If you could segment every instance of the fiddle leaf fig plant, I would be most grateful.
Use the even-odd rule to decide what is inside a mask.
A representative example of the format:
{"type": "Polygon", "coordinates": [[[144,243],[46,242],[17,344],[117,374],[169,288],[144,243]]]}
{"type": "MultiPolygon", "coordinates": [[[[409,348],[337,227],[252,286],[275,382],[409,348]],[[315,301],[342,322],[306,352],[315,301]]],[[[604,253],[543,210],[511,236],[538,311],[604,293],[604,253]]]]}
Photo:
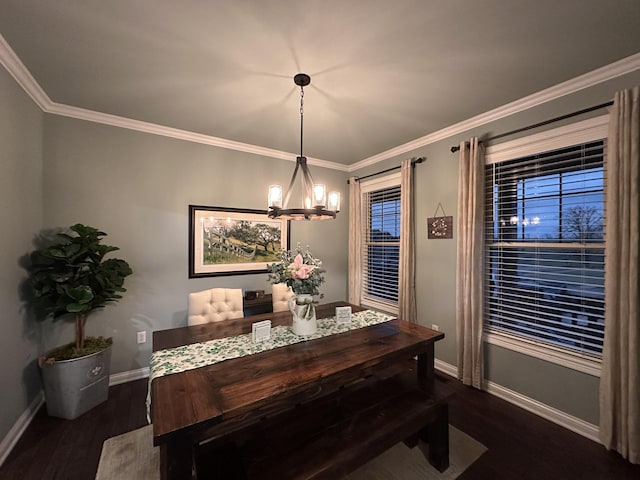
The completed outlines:
{"type": "MultiPolygon", "coordinates": [[[[101,239],[107,234],[95,228],[81,224],[75,224],[69,228],[73,234],[61,233],[57,235],[61,241],[33,251],[30,255],[29,278],[34,294],[34,306],[38,318],[43,319],[53,316],[54,320],[71,315],[75,321],[75,344],[70,345],[70,353],[62,355],[48,354],[58,360],[65,359],[59,357],[73,358],[91,353],[86,351],[85,326],[87,317],[92,311],[103,307],[122,298],[120,293],[125,292],[124,279],[133,272],[125,260],[115,258],[103,259],[108,253],[119,250],[119,248],[102,244],[101,239]]],[[[96,345],[98,349],[103,345],[96,345]]],[[[92,340],[92,346],[96,343],[92,340]]]]}

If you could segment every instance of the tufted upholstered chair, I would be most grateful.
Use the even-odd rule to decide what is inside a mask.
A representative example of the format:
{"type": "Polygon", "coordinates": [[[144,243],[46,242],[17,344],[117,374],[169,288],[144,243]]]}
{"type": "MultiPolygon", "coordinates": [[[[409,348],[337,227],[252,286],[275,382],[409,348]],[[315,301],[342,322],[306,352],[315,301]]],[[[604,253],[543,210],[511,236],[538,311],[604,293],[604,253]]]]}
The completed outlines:
{"type": "Polygon", "coordinates": [[[272,284],[272,294],[273,310],[274,312],[283,311],[289,311],[288,300],[293,294],[292,290],[287,285],[283,283],[277,284],[272,284]]]}
{"type": "Polygon", "coordinates": [[[198,292],[190,293],[188,299],[188,324],[189,326],[225,320],[233,318],[240,318],[244,317],[242,291],[241,289],[215,288],[198,292]]]}

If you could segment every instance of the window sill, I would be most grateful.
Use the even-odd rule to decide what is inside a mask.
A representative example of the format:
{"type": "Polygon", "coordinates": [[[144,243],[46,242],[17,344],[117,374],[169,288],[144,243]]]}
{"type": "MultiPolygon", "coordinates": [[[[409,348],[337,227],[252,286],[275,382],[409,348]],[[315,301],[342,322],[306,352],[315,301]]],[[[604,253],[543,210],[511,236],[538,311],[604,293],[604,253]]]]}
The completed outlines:
{"type": "Polygon", "coordinates": [[[571,354],[564,350],[559,348],[555,348],[546,344],[541,344],[531,341],[525,340],[516,336],[502,333],[490,332],[485,332],[483,337],[486,342],[490,344],[495,345],[556,364],[591,375],[596,377],[600,377],[601,367],[601,361],[597,358],[592,358],[585,356],[571,354]]]}
{"type": "Polygon", "coordinates": [[[399,312],[398,306],[392,304],[381,302],[376,301],[369,298],[361,298],[361,306],[370,308],[376,310],[381,311],[388,314],[397,316],[399,312]]]}

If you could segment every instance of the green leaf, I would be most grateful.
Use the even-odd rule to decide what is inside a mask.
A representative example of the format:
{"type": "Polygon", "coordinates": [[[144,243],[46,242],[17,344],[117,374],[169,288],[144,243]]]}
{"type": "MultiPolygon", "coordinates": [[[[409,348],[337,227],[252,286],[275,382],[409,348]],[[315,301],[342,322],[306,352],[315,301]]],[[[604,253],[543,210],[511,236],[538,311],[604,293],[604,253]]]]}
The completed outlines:
{"type": "Polygon", "coordinates": [[[75,224],[66,231],[57,235],[58,241],[30,253],[29,275],[29,283],[33,291],[33,303],[38,318],[43,319],[50,315],[56,318],[69,314],[80,313],[85,314],[106,304],[120,298],[119,292],[126,291],[123,287],[125,277],[133,273],[128,263],[120,259],[102,260],[105,255],[119,248],[101,244],[101,238],[107,234],[87,225],[75,224]]]}
{"type": "Polygon", "coordinates": [[[93,238],[102,236],[106,236],[107,234],[99,230],[92,227],[81,224],[75,224],[69,229],[75,232],[81,237],[86,237],[93,238]]]}
{"type": "Polygon", "coordinates": [[[94,298],[94,294],[91,288],[87,286],[80,286],[75,288],[71,288],[67,290],[67,295],[78,303],[83,304],[89,303],[94,298]]]}
{"type": "Polygon", "coordinates": [[[59,246],[61,247],[50,247],[48,250],[48,254],[53,257],[61,258],[65,258],[66,256],[64,250],[64,246],[59,246]]]}
{"type": "Polygon", "coordinates": [[[53,272],[48,276],[54,281],[60,283],[66,282],[72,278],[73,277],[73,273],[72,272],[68,272],[58,273],[53,272]]]}
{"type": "Polygon", "coordinates": [[[88,305],[85,304],[73,303],[72,304],[68,304],[66,308],[67,312],[72,313],[79,313],[84,311],[88,311],[90,309],[88,305]]]}
{"type": "Polygon", "coordinates": [[[80,251],[81,247],[80,245],[76,244],[70,244],[65,247],[64,251],[67,258],[71,257],[75,255],[80,251]]]}

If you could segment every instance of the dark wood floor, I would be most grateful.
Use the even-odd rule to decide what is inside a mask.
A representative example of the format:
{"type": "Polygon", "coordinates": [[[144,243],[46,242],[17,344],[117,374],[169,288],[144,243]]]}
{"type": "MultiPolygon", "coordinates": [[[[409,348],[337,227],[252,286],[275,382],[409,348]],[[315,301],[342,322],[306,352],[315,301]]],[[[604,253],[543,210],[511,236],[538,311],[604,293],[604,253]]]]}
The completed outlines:
{"type": "MultiPolygon", "coordinates": [[[[477,461],[460,476],[459,480],[541,480],[568,479],[619,480],[640,478],[640,466],[630,464],[615,453],[607,452],[602,446],[486,393],[464,386],[449,377],[438,375],[446,388],[456,392],[450,407],[450,423],[482,443],[489,448],[477,461]]],[[[146,379],[111,387],[109,401],[73,421],[49,418],[43,408],[37,415],[0,469],[0,480],[94,480],[103,441],[108,438],[146,425],[145,411],[146,379]]]]}

